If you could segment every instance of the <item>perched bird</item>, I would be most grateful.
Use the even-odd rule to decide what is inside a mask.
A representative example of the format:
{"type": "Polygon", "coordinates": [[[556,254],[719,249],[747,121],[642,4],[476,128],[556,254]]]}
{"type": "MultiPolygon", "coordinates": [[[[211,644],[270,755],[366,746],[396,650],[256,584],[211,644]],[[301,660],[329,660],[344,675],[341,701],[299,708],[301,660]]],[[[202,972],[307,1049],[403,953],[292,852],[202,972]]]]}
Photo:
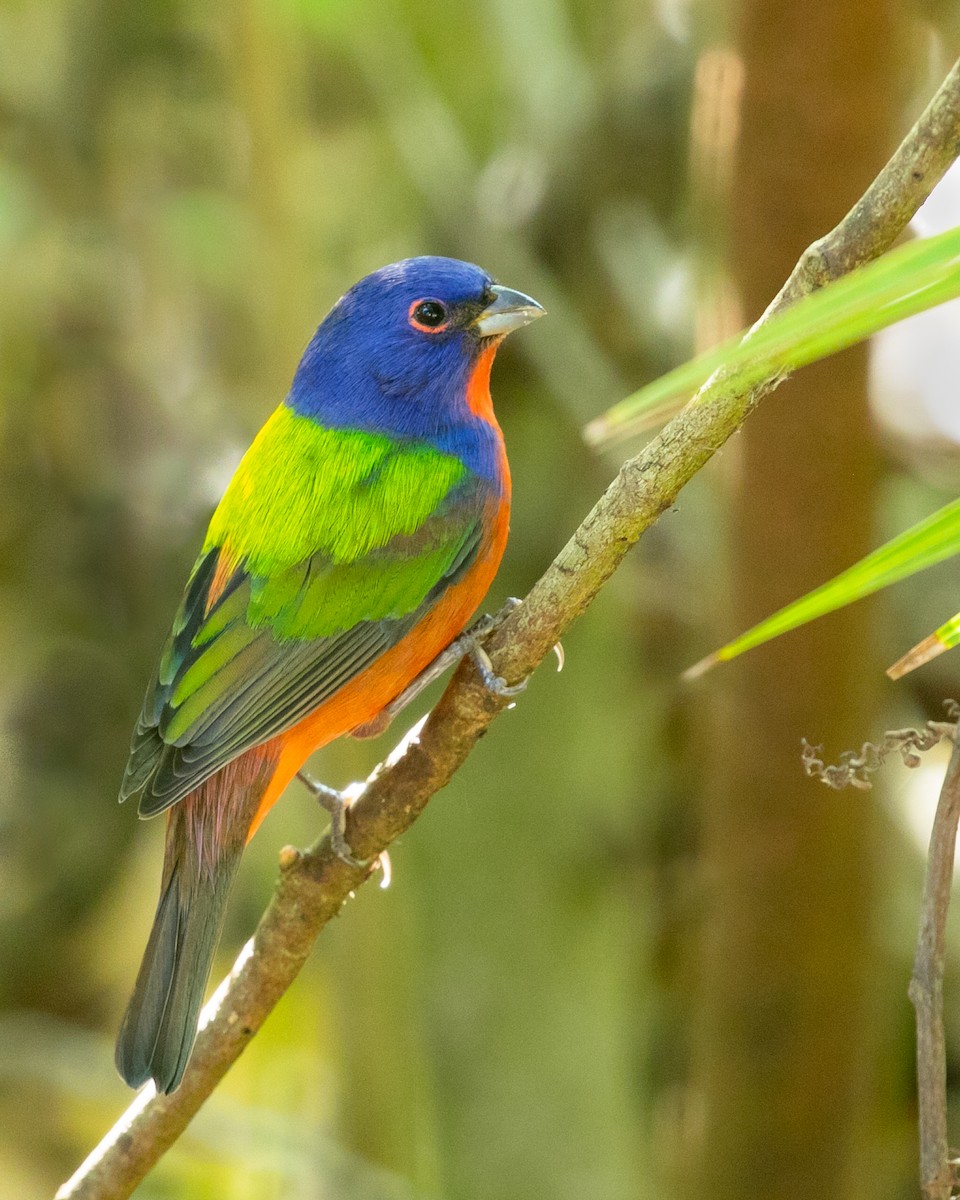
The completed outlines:
{"type": "Polygon", "coordinates": [[[185,1071],[228,895],[244,846],[311,753],[341,736],[370,727],[462,632],[496,573],[507,539],[511,483],[502,435],[492,409],[488,377],[502,337],[543,314],[535,300],[497,284],[478,266],[446,258],[422,257],[387,266],[364,278],[340,299],[320,325],[301,359],[288,396],[252,442],[216,510],[136,725],[120,800],[138,794],[142,818],[168,811],[161,891],[154,923],[116,1046],[119,1074],[134,1087],[152,1078],[161,1093],[176,1089],[185,1071]]]}

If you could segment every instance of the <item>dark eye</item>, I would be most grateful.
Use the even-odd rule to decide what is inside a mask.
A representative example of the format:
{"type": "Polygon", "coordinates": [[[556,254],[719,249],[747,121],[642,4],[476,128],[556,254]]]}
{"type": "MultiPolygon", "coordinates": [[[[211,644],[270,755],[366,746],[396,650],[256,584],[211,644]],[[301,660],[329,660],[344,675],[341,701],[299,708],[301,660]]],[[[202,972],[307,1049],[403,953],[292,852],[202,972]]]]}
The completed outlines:
{"type": "Polygon", "coordinates": [[[429,331],[437,331],[446,323],[448,316],[446,307],[437,300],[428,299],[414,302],[409,313],[410,322],[416,327],[429,331]]]}

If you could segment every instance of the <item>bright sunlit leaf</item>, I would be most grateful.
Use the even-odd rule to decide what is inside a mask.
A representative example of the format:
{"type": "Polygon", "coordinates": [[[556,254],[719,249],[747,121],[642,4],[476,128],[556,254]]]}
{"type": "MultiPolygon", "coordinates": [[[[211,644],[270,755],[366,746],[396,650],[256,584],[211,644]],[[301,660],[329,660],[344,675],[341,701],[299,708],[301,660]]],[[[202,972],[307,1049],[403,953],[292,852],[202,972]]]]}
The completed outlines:
{"type": "MultiPolygon", "coordinates": [[[[692,667],[685,674],[686,679],[699,676],[719,663],[731,660],[746,651],[829,612],[833,611],[960,552],[960,502],[959,498],[898,536],[832,580],[784,608],[692,667]]],[[[896,679],[960,641],[960,618],[959,614],[892,667],[889,672],[896,679]]]]}
{"type": "Polygon", "coordinates": [[[749,384],[793,371],[861,341],[888,326],[960,295],[960,227],[930,238],[909,243],[805,297],[756,328],[748,337],[746,332],[668,373],[625,399],[585,427],[584,436],[594,446],[606,446],[666,421],[717,371],[749,384]]]}

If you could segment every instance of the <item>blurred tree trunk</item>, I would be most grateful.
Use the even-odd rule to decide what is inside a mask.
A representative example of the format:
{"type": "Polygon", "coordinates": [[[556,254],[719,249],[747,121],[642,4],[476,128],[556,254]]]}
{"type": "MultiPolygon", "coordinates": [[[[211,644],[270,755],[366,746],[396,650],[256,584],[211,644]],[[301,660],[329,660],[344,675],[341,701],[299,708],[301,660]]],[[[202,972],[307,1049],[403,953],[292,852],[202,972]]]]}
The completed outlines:
{"type": "MultiPolygon", "coordinates": [[[[862,1175],[869,1058],[875,817],[869,798],[834,795],[803,777],[799,762],[800,737],[825,740],[835,749],[858,743],[869,731],[880,672],[870,658],[870,610],[859,605],[747,656],[724,679],[720,737],[703,826],[707,908],[702,1019],[695,1080],[704,1107],[698,1168],[711,1199],[844,1197],[870,1194],[862,1175]]],[[[873,177],[896,143],[894,100],[899,91],[897,10],[890,0],[844,0],[810,6],[787,0],[750,0],[743,6],[740,49],[743,61],[742,125],[732,189],[732,260],[746,320],[758,317],[808,243],[833,226],[873,177]]],[[[874,450],[865,413],[865,354],[860,349],[801,373],[749,422],[739,440],[731,497],[732,632],[746,627],[861,557],[873,543],[874,450]]]]}

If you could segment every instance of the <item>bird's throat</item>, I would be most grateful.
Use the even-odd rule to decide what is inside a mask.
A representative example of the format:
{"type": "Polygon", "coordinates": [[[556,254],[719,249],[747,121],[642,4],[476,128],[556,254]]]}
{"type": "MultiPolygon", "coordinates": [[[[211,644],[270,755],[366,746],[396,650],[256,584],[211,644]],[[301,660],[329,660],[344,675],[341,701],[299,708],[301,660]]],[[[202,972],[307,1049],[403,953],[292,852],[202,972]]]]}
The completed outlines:
{"type": "Polygon", "coordinates": [[[497,427],[490,391],[490,379],[492,366],[501,338],[493,339],[481,350],[467,384],[466,397],[468,407],[473,415],[497,427]]]}

